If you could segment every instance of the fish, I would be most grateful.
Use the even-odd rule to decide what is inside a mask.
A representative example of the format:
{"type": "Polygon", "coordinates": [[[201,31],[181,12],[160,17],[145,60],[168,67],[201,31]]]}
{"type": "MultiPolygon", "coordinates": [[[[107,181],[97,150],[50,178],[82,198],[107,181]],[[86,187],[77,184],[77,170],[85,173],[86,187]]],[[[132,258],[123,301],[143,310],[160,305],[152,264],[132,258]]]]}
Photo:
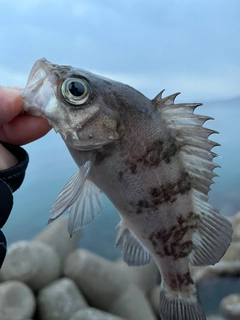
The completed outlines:
{"type": "Polygon", "coordinates": [[[115,245],[122,244],[123,259],[129,266],[140,266],[149,263],[150,259],[154,259],[161,275],[159,313],[162,320],[206,320],[188,265],[199,266],[214,265],[221,259],[230,244],[232,236],[232,224],[218,210],[209,204],[208,192],[215,176],[214,169],[219,166],[212,161],[217,156],[211,149],[219,145],[208,137],[217,131],[206,128],[204,124],[210,117],[195,114],[195,110],[201,103],[174,103],[178,93],[163,97],[164,90],[151,100],[130,86],[72,66],[54,64],[43,58],[35,62],[31,70],[26,87],[19,93],[24,102],[25,113],[46,118],[55,131],[60,134],[79,169],[70,179],[58,196],[52,208],[49,222],[53,221],[69,209],[68,228],[70,235],[95,220],[103,211],[102,192],[110,199],[120,215],[119,230],[115,245]]]}

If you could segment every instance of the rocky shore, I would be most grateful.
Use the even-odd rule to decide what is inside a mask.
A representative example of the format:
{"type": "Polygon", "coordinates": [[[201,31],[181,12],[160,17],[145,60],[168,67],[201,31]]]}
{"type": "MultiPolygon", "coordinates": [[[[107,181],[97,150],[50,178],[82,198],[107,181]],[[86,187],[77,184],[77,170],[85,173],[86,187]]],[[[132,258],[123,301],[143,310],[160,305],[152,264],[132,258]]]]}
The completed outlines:
{"type": "MultiPolygon", "coordinates": [[[[80,232],[76,233],[70,240],[67,230],[67,218],[63,217],[50,225],[32,241],[20,241],[9,246],[8,253],[0,273],[0,320],[7,320],[122,320],[159,320],[158,314],[160,277],[156,266],[153,261],[148,265],[141,267],[129,267],[120,259],[113,262],[103,258],[84,249],[78,248],[80,232]]],[[[214,277],[238,277],[240,273],[240,212],[232,219],[234,231],[233,241],[229,249],[219,263],[214,266],[202,268],[191,268],[194,281],[198,284],[214,277]]],[[[207,320],[240,320],[240,287],[239,291],[223,298],[219,306],[223,317],[211,315],[207,320]]]]}

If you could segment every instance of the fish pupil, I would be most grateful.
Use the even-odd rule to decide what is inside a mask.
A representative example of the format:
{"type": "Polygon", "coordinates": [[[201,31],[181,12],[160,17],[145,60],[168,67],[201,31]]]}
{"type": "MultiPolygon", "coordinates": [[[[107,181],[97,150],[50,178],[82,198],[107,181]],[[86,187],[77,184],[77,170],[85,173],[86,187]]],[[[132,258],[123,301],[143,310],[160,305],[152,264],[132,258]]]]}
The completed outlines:
{"type": "Polygon", "coordinates": [[[74,96],[80,97],[81,96],[84,94],[85,90],[84,85],[79,82],[75,81],[71,81],[73,82],[69,83],[69,88],[68,88],[71,94],[74,96]]]}

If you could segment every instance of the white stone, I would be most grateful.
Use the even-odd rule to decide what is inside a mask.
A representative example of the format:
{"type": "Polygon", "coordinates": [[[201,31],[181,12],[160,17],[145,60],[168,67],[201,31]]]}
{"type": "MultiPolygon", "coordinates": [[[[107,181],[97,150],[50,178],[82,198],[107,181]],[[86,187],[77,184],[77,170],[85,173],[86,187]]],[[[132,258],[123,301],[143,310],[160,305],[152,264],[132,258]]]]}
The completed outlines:
{"type": "Polygon", "coordinates": [[[50,284],[44,288],[40,291],[37,299],[40,318],[42,320],[69,320],[72,315],[77,311],[83,308],[87,308],[87,303],[85,299],[79,290],[74,282],[70,279],[66,278],[62,278],[50,284]]]}
{"type": "Polygon", "coordinates": [[[107,313],[103,311],[93,308],[85,308],[87,309],[83,309],[75,313],[69,320],[126,320],[123,318],[121,318],[112,314],[107,313]]]}
{"type": "Polygon", "coordinates": [[[78,244],[80,235],[80,231],[76,232],[71,238],[68,232],[68,217],[64,216],[65,217],[61,217],[47,226],[41,233],[36,236],[34,240],[43,242],[54,249],[57,253],[60,258],[61,262],[61,271],[63,270],[64,262],[67,256],[74,250],[78,247],[78,244]]]}
{"type": "Polygon", "coordinates": [[[60,260],[56,252],[52,248],[41,242],[35,241],[19,241],[9,246],[8,252],[2,267],[2,276],[4,280],[18,280],[24,282],[28,285],[34,290],[38,290],[59,277],[60,271],[60,260]]]}
{"type": "Polygon", "coordinates": [[[155,320],[157,319],[148,299],[141,289],[134,285],[129,285],[129,287],[126,287],[124,292],[114,301],[110,308],[109,312],[124,318],[134,320],[155,320]]]}
{"type": "Polygon", "coordinates": [[[77,249],[71,254],[69,256],[65,264],[64,274],[75,282],[78,286],[83,294],[92,306],[103,310],[108,311],[109,307],[118,296],[124,291],[128,285],[128,278],[122,273],[118,269],[114,263],[88,251],[83,249],[77,249]]]}
{"type": "Polygon", "coordinates": [[[220,307],[221,310],[227,320],[239,320],[240,318],[240,294],[231,294],[221,300],[220,307]]]}
{"type": "Polygon", "coordinates": [[[0,284],[0,320],[24,320],[32,318],[35,310],[36,305],[35,298],[31,290],[28,286],[21,282],[17,281],[8,281],[0,284]]]}
{"type": "Polygon", "coordinates": [[[150,263],[143,266],[136,266],[138,267],[128,266],[121,258],[115,262],[117,267],[119,271],[119,273],[123,273],[128,279],[128,281],[137,286],[141,289],[147,294],[150,294],[152,290],[159,281],[160,283],[160,274],[155,262],[151,259],[150,263]]]}
{"type": "Polygon", "coordinates": [[[151,303],[152,307],[156,314],[159,314],[159,310],[160,294],[160,285],[156,286],[155,286],[151,293],[149,298],[151,303]]]}

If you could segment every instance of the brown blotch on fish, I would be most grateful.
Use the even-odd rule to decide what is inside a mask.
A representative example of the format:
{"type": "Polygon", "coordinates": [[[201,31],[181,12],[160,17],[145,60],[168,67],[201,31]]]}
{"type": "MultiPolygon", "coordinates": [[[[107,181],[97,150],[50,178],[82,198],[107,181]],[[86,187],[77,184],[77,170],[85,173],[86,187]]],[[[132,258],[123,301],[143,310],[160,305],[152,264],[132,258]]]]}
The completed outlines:
{"type": "Polygon", "coordinates": [[[183,194],[191,190],[191,186],[190,179],[187,173],[183,173],[177,181],[176,183],[167,183],[164,185],[150,188],[150,196],[149,200],[143,199],[139,200],[136,205],[137,207],[152,208],[154,211],[158,209],[158,206],[164,203],[170,202],[172,203],[176,201],[177,199],[177,195],[179,194],[183,194]]]}
{"type": "Polygon", "coordinates": [[[144,200],[139,200],[138,203],[138,207],[143,208],[150,208],[151,206],[151,205],[148,200],[142,199],[144,200]]]}
{"type": "Polygon", "coordinates": [[[176,143],[172,142],[169,147],[165,150],[162,156],[163,160],[167,163],[170,163],[171,162],[171,158],[175,155],[178,149],[177,148],[176,143]]]}
{"type": "Polygon", "coordinates": [[[178,150],[176,143],[174,140],[170,143],[167,144],[162,140],[159,139],[154,141],[147,147],[145,152],[140,156],[136,158],[136,162],[141,164],[148,168],[160,166],[158,165],[163,161],[167,162],[165,163],[169,163],[171,162],[171,158],[175,155],[178,150]]]}
{"type": "Polygon", "coordinates": [[[189,271],[183,274],[177,273],[169,273],[167,277],[168,279],[168,285],[172,288],[170,289],[176,290],[180,290],[189,285],[194,284],[193,280],[192,279],[189,271]]]}
{"type": "Polygon", "coordinates": [[[118,172],[119,180],[123,179],[122,178],[124,173],[122,172],[124,171],[120,171],[118,172]]]}
{"type": "Polygon", "coordinates": [[[135,162],[131,161],[126,161],[126,166],[130,171],[132,174],[136,174],[137,172],[137,164],[135,162]]]}
{"type": "Polygon", "coordinates": [[[192,249],[193,245],[191,240],[184,240],[184,236],[186,235],[189,230],[194,230],[196,227],[196,222],[192,220],[194,213],[190,212],[185,218],[180,214],[177,220],[178,224],[174,225],[168,229],[161,229],[161,230],[151,234],[148,239],[149,239],[153,246],[156,250],[157,254],[162,257],[168,256],[172,256],[174,260],[188,256],[192,249]]]}

